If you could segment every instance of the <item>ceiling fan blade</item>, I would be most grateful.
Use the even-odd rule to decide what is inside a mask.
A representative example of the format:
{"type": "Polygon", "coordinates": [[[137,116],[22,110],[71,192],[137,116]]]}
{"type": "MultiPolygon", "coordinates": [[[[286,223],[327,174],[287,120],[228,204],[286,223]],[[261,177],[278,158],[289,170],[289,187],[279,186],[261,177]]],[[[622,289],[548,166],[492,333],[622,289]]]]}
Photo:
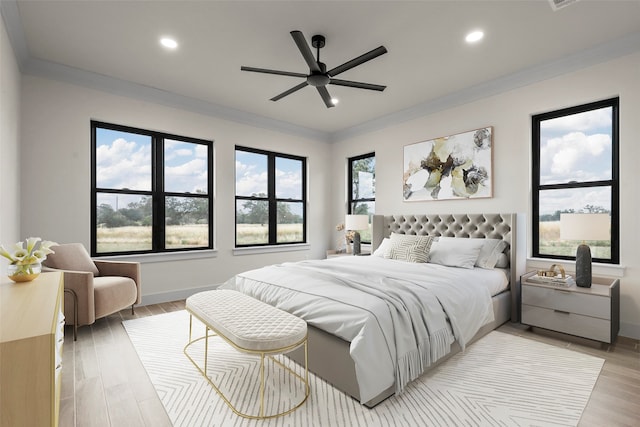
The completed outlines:
{"type": "Polygon", "coordinates": [[[351,81],[331,78],[329,83],[332,84],[342,86],[350,87],[380,91],[384,91],[386,86],[367,83],[351,81]]]}
{"type": "Polygon", "coordinates": [[[311,71],[320,73],[321,70],[302,32],[297,30],[289,32],[294,40],[311,71]]]}
{"type": "Polygon", "coordinates": [[[388,52],[384,46],[381,46],[351,60],[328,71],[328,74],[333,77],[339,74],[375,58],[388,52]]]}
{"type": "Polygon", "coordinates": [[[316,87],[326,106],[328,108],[334,107],[334,104],[328,91],[325,86],[320,86],[316,87]]]}
{"type": "Polygon", "coordinates": [[[287,76],[298,77],[306,78],[308,76],[305,74],[292,72],[275,70],[260,68],[241,66],[241,70],[244,71],[258,72],[261,73],[281,75],[287,76]]]}
{"type": "Polygon", "coordinates": [[[308,84],[306,81],[302,83],[272,98],[271,97],[271,101],[277,101],[282,98],[291,94],[307,86],[308,84]]]}

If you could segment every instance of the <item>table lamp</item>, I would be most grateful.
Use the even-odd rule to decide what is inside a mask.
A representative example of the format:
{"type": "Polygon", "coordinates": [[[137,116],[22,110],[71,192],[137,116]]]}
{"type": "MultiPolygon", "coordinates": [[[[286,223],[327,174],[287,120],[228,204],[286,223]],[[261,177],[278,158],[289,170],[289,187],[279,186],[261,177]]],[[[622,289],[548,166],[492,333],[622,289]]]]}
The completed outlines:
{"type": "Polygon", "coordinates": [[[587,240],[610,240],[610,218],[609,214],[567,213],[561,213],[560,220],[560,240],[581,240],[583,243],[578,246],[576,254],[576,285],[580,287],[591,287],[592,279],[592,260],[590,248],[585,242],[587,240]]]}
{"type": "Polygon", "coordinates": [[[359,255],[361,252],[361,244],[359,230],[364,230],[368,229],[369,225],[369,220],[368,215],[346,215],[345,222],[345,229],[347,230],[354,231],[353,244],[354,246],[353,251],[353,255],[359,255]]]}

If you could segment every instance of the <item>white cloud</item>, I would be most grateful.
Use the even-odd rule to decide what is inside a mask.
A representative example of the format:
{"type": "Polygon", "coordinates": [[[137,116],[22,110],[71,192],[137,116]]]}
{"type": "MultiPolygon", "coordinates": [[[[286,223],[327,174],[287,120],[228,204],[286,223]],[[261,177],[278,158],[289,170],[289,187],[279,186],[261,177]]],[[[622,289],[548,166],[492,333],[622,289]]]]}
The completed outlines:
{"type": "Polygon", "coordinates": [[[236,160],[236,194],[246,196],[250,196],[254,194],[262,193],[267,194],[267,171],[258,171],[256,165],[248,165],[236,160]]]}
{"type": "Polygon", "coordinates": [[[165,167],[165,190],[169,191],[184,192],[195,192],[198,190],[207,191],[207,165],[205,160],[201,159],[192,159],[185,163],[175,166],[165,167]]]}
{"type": "Polygon", "coordinates": [[[207,158],[208,151],[208,147],[204,145],[200,144],[196,144],[195,147],[195,156],[199,158],[207,158]]]}
{"type": "Polygon", "coordinates": [[[589,111],[582,113],[575,114],[547,120],[541,122],[541,129],[546,132],[563,133],[561,132],[579,131],[585,133],[592,133],[604,128],[611,128],[612,123],[611,108],[607,107],[602,109],[589,111]]]}
{"type": "Polygon", "coordinates": [[[283,171],[276,169],[276,187],[277,197],[282,198],[289,198],[298,199],[302,198],[301,184],[302,180],[300,172],[283,171]]]}
{"type": "Polygon", "coordinates": [[[96,153],[97,169],[97,186],[105,188],[147,190],[151,190],[151,152],[149,144],[139,145],[135,142],[128,142],[122,138],[118,138],[109,145],[100,145],[97,149],[96,153]]]}
{"type": "Polygon", "coordinates": [[[586,180],[605,179],[608,168],[604,171],[601,164],[593,165],[593,160],[605,152],[610,152],[611,146],[611,139],[609,135],[601,134],[587,135],[582,132],[570,132],[560,137],[549,139],[541,150],[541,174],[554,182],[565,182],[573,180],[586,180]]]}
{"type": "Polygon", "coordinates": [[[600,206],[608,209],[611,205],[611,195],[609,187],[595,187],[591,188],[558,190],[552,190],[541,192],[540,205],[540,214],[552,214],[557,211],[561,211],[571,209],[579,211],[588,205],[600,206]]]}

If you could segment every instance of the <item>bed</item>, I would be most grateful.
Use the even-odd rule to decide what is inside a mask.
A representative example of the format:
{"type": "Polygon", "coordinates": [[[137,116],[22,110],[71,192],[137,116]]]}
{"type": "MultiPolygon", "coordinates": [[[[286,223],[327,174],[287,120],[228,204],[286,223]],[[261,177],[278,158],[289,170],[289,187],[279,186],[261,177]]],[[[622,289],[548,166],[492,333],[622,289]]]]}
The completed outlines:
{"type": "MultiPolygon", "coordinates": [[[[308,359],[309,370],[368,407],[373,407],[395,393],[400,393],[406,383],[416,377],[415,372],[431,369],[510,319],[517,321],[517,313],[516,232],[516,214],[427,214],[423,215],[374,215],[372,225],[372,251],[376,257],[342,257],[330,260],[293,263],[266,267],[236,276],[222,287],[239,290],[304,318],[309,316],[308,359]],[[422,293],[436,296],[437,305],[443,307],[450,338],[435,335],[423,346],[419,339],[414,345],[418,353],[410,355],[409,360],[380,351],[371,351],[374,339],[385,340],[388,348],[404,348],[398,334],[389,340],[381,315],[376,314],[364,323],[356,323],[369,331],[355,336],[349,335],[334,317],[326,322],[334,324],[321,325],[318,319],[319,310],[314,314],[309,306],[292,305],[298,297],[287,282],[309,282],[312,287],[300,289],[300,294],[312,294],[322,287],[324,274],[337,275],[336,282],[355,277],[354,282],[349,282],[351,288],[367,287],[374,277],[385,276],[380,285],[370,291],[375,295],[390,293],[394,295],[381,305],[396,305],[396,291],[419,276],[424,269],[431,269],[427,274],[435,283],[422,293]],[[439,239],[433,244],[432,255],[434,263],[446,246],[463,244],[480,247],[490,241],[500,243],[499,268],[473,268],[469,269],[402,262],[386,259],[379,255],[389,251],[390,240],[428,240],[417,236],[433,236],[439,239]],[[463,309],[459,303],[449,304],[449,293],[461,293],[460,288],[470,295],[462,296],[469,301],[485,301],[476,308],[463,309]],[[474,284],[486,281],[497,279],[504,282],[501,290],[487,290],[474,284]],[[469,320],[471,327],[457,318],[470,316],[467,312],[478,314],[469,320]],[[381,354],[380,359],[363,357],[358,353],[381,354]],[[389,363],[393,363],[395,372],[387,373],[389,363]],[[446,346],[448,353],[442,351],[441,346],[446,346]],[[390,287],[387,276],[394,282],[390,287]],[[284,271],[287,277],[280,277],[284,271]],[[462,241],[457,239],[475,239],[462,241]],[[376,332],[379,326],[382,332],[376,332]]],[[[423,313],[432,311],[433,303],[426,302],[412,309],[403,302],[398,312],[411,311],[423,313]]],[[[303,351],[294,351],[287,355],[298,362],[304,361],[303,351]]],[[[333,314],[346,317],[345,324],[350,325],[351,313],[336,310],[333,314]]],[[[405,319],[392,314],[394,324],[407,324],[405,319]]],[[[322,310],[334,311],[335,305],[330,306],[323,303],[322,310]]],[[[334,284],[326,281],[326,289],[329,294],[334,284]]],[[[436,328],[429,327],[425,334],[435,334],[436,328]]],[[[435,313],[435,323],[441,320],[442,315],[435,313]]],[[[407,287],[409,293],[416,293],[415,287],[407,287]]],[[[367,306],[359,311],[370,311],[367,306]]],[[[415,331],[421,328],[411,324],[415,331]]],[[[367,295],[364,299],[376,299],[367,295]]]]}

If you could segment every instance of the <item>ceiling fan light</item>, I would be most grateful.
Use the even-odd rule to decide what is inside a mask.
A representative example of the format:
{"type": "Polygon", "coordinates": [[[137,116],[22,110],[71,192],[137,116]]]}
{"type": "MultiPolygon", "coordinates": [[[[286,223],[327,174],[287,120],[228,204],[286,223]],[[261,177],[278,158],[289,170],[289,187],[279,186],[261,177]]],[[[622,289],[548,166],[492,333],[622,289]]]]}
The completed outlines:
{"type": "Polygon", "coordinates": [[[465,38],[466,42],[470,43],[474,43],[479,41],[484,37],[484,33],[482,31],[476,30],[478,31],[473,31],[468,34],[465,38]]]}
{"type": "Polygon", "coordinates": [[[162,37],[160,40],[160,44],[164,47],[170,49],[175,49],[178,47],[178,43],[173,39],[169,37],[162,37]]]}

